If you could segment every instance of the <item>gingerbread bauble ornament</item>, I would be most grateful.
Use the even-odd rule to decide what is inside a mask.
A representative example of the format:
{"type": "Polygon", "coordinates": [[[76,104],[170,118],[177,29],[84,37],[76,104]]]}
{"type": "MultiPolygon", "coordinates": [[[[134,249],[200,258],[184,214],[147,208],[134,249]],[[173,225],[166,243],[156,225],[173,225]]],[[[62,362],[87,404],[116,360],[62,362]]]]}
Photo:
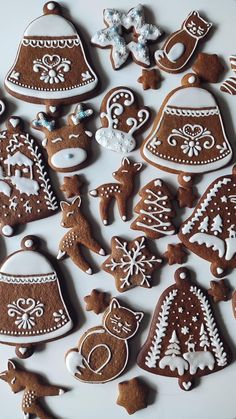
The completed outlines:
{"type": "Polygon", "coordinates": [[[9,93],[18,98],[28,102],[54,105],[58,105],[66,103],[76,103],[78,100],[85,99],[93,94],[98,83],[98,79],[94,71],[88,62],[81,39],[76,29],[72,23],[63,17],[61,7],[57,2],[49,2],[44,5],[43,10],[44,14],[30,23],[25,32],[21,41],[15,62],[5,78],[5,85],[9,93]]]}
{"type": "Polygon", "coordinates": [[[227,268],[236,268],[236,166],[233,167],[232,175],[226,175],[218,178],[212,182],[203,195],[191,216],[180,226],[179,237],[185,246],[190,250],[211,263],[211,271],[214,276],[219,277],[223,276],[227,268]]]}
{"type": "Polygon", "coordinates": [[[203,376],[218,371],[227,366],[230,362],[230,355],[220,335],[218,327],[215,321],[207,295],[202,289],[191,282],[189,271],[185,268],[180,268],[175,273],[175,283],[166,289],[158,301],[151,325],[148,337],[138,356],[138,365],[147,371],[152,373],[169,377],[178,378],[179,385],[184,391],[192,390],[194,378],[203,376]]]}
{"type": "Polygon", "coordinates": [[[161,169],[169,172],[178,174],[179,183],[183,186],[187,188],[192,186],[192,177],[199,173],[203,173],[218,169],[226,165],[232,157],[232,150],[226,135],[222,119],[220,110],[213,95],[200,85],[200,81],[197,75],[193,74],[188,74],[183,77],[181,86],[169,93],[163,103],[157,115],[151,132],[148,136],[142,147],[142,155],[145,160],[155,166],[161,169]]]}

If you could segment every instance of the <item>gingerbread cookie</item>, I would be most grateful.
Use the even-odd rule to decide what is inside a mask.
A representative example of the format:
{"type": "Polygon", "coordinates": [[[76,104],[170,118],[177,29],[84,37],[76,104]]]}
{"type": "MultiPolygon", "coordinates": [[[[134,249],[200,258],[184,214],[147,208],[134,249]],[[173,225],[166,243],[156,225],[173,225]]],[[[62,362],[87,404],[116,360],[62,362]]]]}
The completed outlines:
{"type": "MultiPolygon", "coordinates": [[[[220,89],[222,90],[220,91],[227,93],[231,95],[236,95],[236,75],[228,78],[223,82],[220,89]]],[[[231,69],[235,74],[236,72],[236,55],[233,55],[229,57],[230,65],[231,65],[231,69]]]]}
{"type": "Polygon", "coordinates": [[[147,245],[147,240],[143,237],[139,237],[129,242],[120,237],[114,236],[111,241],[111,254],[102,265],[103,270],[114,276],[116,287],[119,292],[124,292],[136,286],[139,286],[147,288],[151,288],[151,283],[152,275],[156,269],[160,266],[162,260],[152,253],[150,251],[147,245]]]}
{"type": "Polygon", "coordinates": [[[15,62],[6,77],[5,82],[6,89],[11,95],[28,102],[46,104],[53,106],[68,103],[75,103],[80,100],[86,99],[92,95],[98,83],[98,78],[88,62],[81,39],[76,29],[73,24],[64,18],[60,5],[54,1],[50,1],[44,5],[43,10],[44,14],[30,23],[25,32],[19,48],[15,62]]]}
{"type": "Polygon", "coordinates": [[[223,279],[222,279],[218,281],[210,281],[210,289],[208,289],[208,293],[213,299],[213,300],[215,303],[223,301],[228,301],[230,298],[230,289],[225,280],[223,279]]]}
{"type": "Polygon", "coordinates": [[[232,175],[227,175],[220,177],[211,183],[199,201],[193,213],[181,226],[178,236],[185,246],[191,251],[211,263],[211,271],[214,276],[219,277],[223,276],[226,269],[231,268],[236,268],[236,214],[235,210],[236,198],[235,188],[236,182],[236,166],[234,166],[232,175]]]}
{"type": "Polygon", "coordinates": [[[79,175],[75,175],[71,176],[65,176],[63,180],[63,184],[61,185],[60,190],[65,194],[68,199],[77,196],[81,195],[81,187],[83,184],[83,183],[79,175]]]}
{"type": "Polygon", "coordinates": [[[81,209],[81,197],[75,197],[71,203],[63,201],[60,204],[62,212],[62,218],[61,225],[62,227],[70,229],[64,236],[61,240],[59,245],[59,249],[57,259],[62,259],[66,257],[70,257],[73,262],[83,271],[90,275],[92,274],[92,270],[84,258],[82,254],[80,249],[81,245],[100,255],[105,256],[105,250],[101,246],[94,238],[92,233],[92,229],[88,221],[84,215],[81,209]]]}
{"type": "Polygon", "coordinates": [[[72,172],[81,169],[86,163],[88,158],[92,134],[90,131],[86,130],[86,119],[93,114],[93,110],[85,108],[84,104],[78,104],[75,109],[75,112],[68,116],[67,124],[61,127],[57,127],[56,120],[42,112],[38,113],[37,118],[32,121],[32,127],[44,133],[45,137],[41,144],[45,147],[48,155],[48,163],[53,170],[60,172],[72,172]]]}
{"type": "Polygon", "coordinates": [[[175,283],[166,289],[158,301],[151,325],[148,337],[138,356],[138,365],[145,370],[155,374],[178,378],[179,385],[184,390],[190,390],[193,385],[194,378],[216,372],[224,368],[230,363],[231,359],[230,355],[220,335],[207,297],[200,287],[192,283],[190,279],[189,271],[184,268],[180,268],[175,273],[175,283]]]}
{"type": "Polygon", "coordinates": [[[121,306],[119,302],[115,299],[112,299],[109,307],[104,315],[102,326],[93,327],[83,334],[79,342],[77,347],[69,350],[66,355],[66,365],[69,372],[76,378],[81,381],[89,383],[104,383],[112,380],[118,377],[124,370],[127,364],[129,356],[128,340],[136,334],[143,316],[143,312],[135,312],[125,307],[121,306]]]}
{"type": "Polygon", "coordinates": [[[220,110],[213,95],[201,86],[198,76],[194,74],[186,74],[182,80],[182,86],[169,93],[163,103],[157,115],[151,132],[142,147],[142,157],[151,164],[163,170],[173,173],[182,174],[179,177],[181,185],[188,187],[192,185],[192,176],[198,173],[203,173],[218,169],[222,167],[228,163],[232,157],[232,149],[226,136],[220,110]]]}
{"type": "Polygon", "coordinates": [[[90,295],[85,296],[84,299],[84,300],[86,304],[86,311],[92,311],[97,315],[104,312],[108,306],[109,305],[108,300],[108,294],[104,292],[99,291],[95,289],[93,289],[90,295]]]}
{"type": "Polygon", "coordinates": [[[217,83],[218,82],[220,77],[224,70],[224,67],[220,59],[217,54],[212,54],[202,53],[203,52],[199,53],[192,67],[193,71],[200,77],[205,81],[213,83],[217,83]]]}
{"type": "Polygon", "coordinates": [[[136,230],[140,230],[144,232],[146,236],[152,239],[157,239],[161,237],[175,234],[175,228],[172,221],[175,215],[175,211],[173,207],[173,198],[166,184],[161,179],[155,179],[144,186],[139,192],[141,199],[139,203],[135,206],[134,210],[139,216],[131,223],[131,229],[136,230]]]}
{"type": "Polygon", "coordinates": [[[27,358],[34,352],[34,346],[42,342],[54,340],[66,334],[72,327],[72,322],[63,299],[57,274],[48,256],[40,252],[39,245],[37,237],[31,236],[25,236],[21,243],[21,250],[14,252],[3,261],[0,268],[0,342],[6,344],[15,346],[17,356],[21,358],[27,358]]]}
{"type": "Polygon", "coordinates": [[[154,89],[154,90],[158,89],[160,84],[161,78],[159,73],[156,69],[146,70],[148,69],[143,69],[142,71],[142,75],[139,77],[137,81],[142,84],[143,88],[143,90],[154,89]]]}
{"type": "Polygon", "coordinates": [[[120,406],[124,407],[129,415],[134,414],[134,413],[147,407],[148,403],[148,399],[149,389],[146,384],[140,381],[141,380],[137,377],[126,381],[124,381],[118,384],[119,391],[119,395],[116,402],[120,406]]]}
{"type": "Polygon", "coordinates": [[[180,208],[193,208],[195,204],[197,199],[198,199],[198,195],[195,193],[194,188],[188,187],[179,187],[177,192],[177,196],[176,196],[178,204],[180,208]]]}
{"type": "Polygon", "coordinates": [[[213,24],[207,22],[201,17],[197,11],[192,11],[187,17],[183,23],[181,29],[175,32],[168,37],[164,44],[163,48],[155,52],[155,60],[158,67],[163,70],[169,73],[179,73],[183,71],[194,53],[197,47],[199,42],[207,35],[213,24]]]}
{"type": "Polygon", "coordinates": [[[130,54],[135,62],[140,65],[146,67],[150,66],[150,55],[148,43],[151,42],[156,41],[162,33],[160,29],[155,25],[147,23],[145,16],[144,7],[140,4],[133,8],[127,13],[121,12],[115,9],[105,9],[103,12],[103,20],[107,28],[97,31],[91,40],[92,45],[102,48],[109,48],[111,51],[110,57],[113,68],[115,70],[119,69],[127,60],[130,54]],[[132,31],[132,40],[127,44],[125,37],[124,31],[132,31]]]}
{"type": "Polygon", "coordinates": [[[102,127],[96,131],[95,138],[99,144],[106,148],[117,152],[128,153],[134,149],[136,145],[135,137],[140,130],[140,129],[144,127],[150,116],[148,109],[140,109],[137,101],[132,90],[125,87],[117,87],[109,91],[103,99],[100,111],[100,116],[102,127]]]}
{"type": "Polygon", "coordinates": [[[58,208],[57,200],[52,189],[50,180],[40,151],[34,140],[29,133],[24,131],[22,121],[19,117],[11,116],[6,123],[6,129],[0,133],[1,140],[0,145],[0,194],[1,198],[0,209],[0,223],[1,233],[6,236],[10,236],[14,234],[14,228],[18,225],[53,215],[58,208]]]}
{"type": "Polygon", "coordinates": [[[184,251],[184,247],[181,242],[176,244],[168,244],[167,246],[167,250],[163,255],[169,265],[178,264],[182,264],[186,262],[187,254],[185,250],[184,251]]]}
{"type": "Polygon", "coordinates": [[[43,397],[50,396],[55,396],[64,394],[65,391],[63,389],[53,385],[46,384],[40,375],[26,370],[20,369],[13,360],[8,360],[7,368],[8,369],[0,373],[0,379],[8,383],[13,393],[17,393],[21,391],[24,391],[22,402],[22,408],[23,414],[25,419],[29,419],[36,416],[41,419],[47,419],[51,418],[40,401],[43,397]]]}
{"type": "Polygon", "coordinates": [[[142,167],[142,163],[135,163],[126,157],[124,157],[121,163],[121,167],[117,171],[113,172],[113,176],[119,183],[108,183],[104,184],[89,192],[91,196],[100,198],[100,214],[104,225],[108,224],[109,207],[113,198],[117,203],[120,215],[123,221],[127,221],[127,202],[133,192],[134,184],[134,178],[139,171],[140,171],[142,167]]]}

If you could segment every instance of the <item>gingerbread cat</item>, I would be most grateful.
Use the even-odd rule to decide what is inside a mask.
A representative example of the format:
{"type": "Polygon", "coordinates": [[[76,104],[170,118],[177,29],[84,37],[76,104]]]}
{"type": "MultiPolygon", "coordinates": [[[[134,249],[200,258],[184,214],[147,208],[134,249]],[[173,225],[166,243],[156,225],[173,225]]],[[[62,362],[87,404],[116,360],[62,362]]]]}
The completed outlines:
{"type": "Polygon", "coordinates": [[[119,376],[123,371],[127,365],[129,352],[127,341],[136,334],[143,316],[143,312],[135,312],[120,305],[118,301],[113,298],[108,309],[106,310],[102,326],[94,327],[90,329],[82,335],[77,348],[70,349],[66,355],[66,367],[73,376],[81,381],[89,383],[103,383],[111,380],[119,376]]]}
{"type": "Polygon", "coordinates": [[[178,73],[182,72],[193,54],[200,40],[206,36],[210,29],[213,24],[209,23],[202,18],[197,11],[193,11],[188,15],[186,19],[183,23],[181,29],[175,32],[169,36],[163,46],[162,50],[156,51],[155,55],[155,59],[158,67],[163,70],[170,73],[178,73]]]}

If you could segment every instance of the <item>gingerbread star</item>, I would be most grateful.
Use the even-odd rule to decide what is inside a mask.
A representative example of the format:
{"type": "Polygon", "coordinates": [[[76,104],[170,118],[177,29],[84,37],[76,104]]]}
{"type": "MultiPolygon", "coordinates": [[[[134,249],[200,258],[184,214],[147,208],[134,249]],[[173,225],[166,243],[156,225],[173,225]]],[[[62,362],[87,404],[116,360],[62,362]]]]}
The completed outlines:
{"type": "Polygon", "coordinates": [[[198,197],[194,192],[192,188],[187,188],[179,187],[177,194],[177,200],[180,208],[182,208],[186,207],[190,208],[194,207],[194,204],[196,200],[198,197]]]}
{"type": "Polygon", "coordinates": [[[142,75],[139,77],[137,81],[143,85],[143,90],[154,89],[154,90],[158,89],[161,80],[160,73],[155,69],[148,70],[144,69],[142,71],[142,75]]]}
{"type": "Polygon", "coordinates": [[[224,67],[222,64],[221,60],[218,56],[217,54],[209,54],[201,52],[202,53],[199,53],[192,67],[195,73],[199,76],[204,80],[212,83],[216,83],[218,82],[221,75],[224,71],[224,67]]]}
{"type": "Polygon", "coordinates": [[[139,379],[136,377],[132,379],[118,384],[119,394],[116,403],[121,406],[125,408],[130,415],[138,411],[147,407],[148,402],[147,402],[149,390],[147,386],[143,383],[141,383],[139,379]]]}
{"type": "Polygon", "coordinates": [[[112,249],[111,254],[102,265],[102,269],[114,276],[116,287],[119,292],[124,292],[131,288],[138,286],[149,288],[151,287],[151,277],[154,271],[158,268],[162,261],[162,260],[152,253],[150,251],[147,246],[147,242],[146,238],[142,236],[135,239],[129,242],[119,237],[113,237],[111,241],[111,247],[112,249]]]}
{"type": "Polygon", "coordinates": [[[163,256],[166,258],[169,265],[177,264],[181,264],[185,263],[187,256],[187,254],[183,245],[181,244],[183,243],[180,243],[176,244],[168,244],[167,249],[163,256]]]}
{"type": "Polygon", "coordinates": [[[74,175],[72,176],[68,176],[64,177],[64,182],[61,186],[60,188],[65,194],[67,198],[72,198],[80,195],[80,189],[83,183],[81,179],[78,175],[74,175]]]}
{"type": "Polygon", "coordinates": [[[228,301],[230,298],[230,289],[226,283],[224,279],[220,279],[222,280],[216,281],[214,280],[210,281],[210,289],[208,290],[208,294],[211,295],[215,303],[222,301],[228,301]]]}
{"type": "Polygon", "coordinates": [[[104,312],[108,306],[109,305],[109,301],[108,294],[104,292],[99,291],[95,289],[93,289],[90,295],[84,296],[84,300],[86,304],[86,311],[92,311],[96,314],[99,314],[104,312]]]}

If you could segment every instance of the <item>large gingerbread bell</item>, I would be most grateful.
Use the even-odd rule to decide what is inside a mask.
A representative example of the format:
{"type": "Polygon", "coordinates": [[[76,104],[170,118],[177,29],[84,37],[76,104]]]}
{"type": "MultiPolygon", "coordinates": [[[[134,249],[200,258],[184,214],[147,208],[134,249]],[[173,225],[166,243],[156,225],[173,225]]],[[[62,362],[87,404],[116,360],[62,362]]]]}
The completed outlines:
{"type": "Polygon", "coordinates": [[[56,105],[67,103],[74,103],[81,99],[86,99],[96,87],[98,82],[98,78],[88,63],[81,40],[74,25],[62,16],[61,8],[59,4],[55,2],[49,2],[44,5],[44,14],[29,24],[22,39],[15,62],[6,77],[5,81],[5,85],[9,93],[18,98],[29,102],[56,105]]]}
{"type": "Polygon", "coordinates": [[[207,172],[221,168],[229,162],[232,156],[232,149],[226,136],[220,110],[213,95],[208,91],[200,86],[199,78],[194,74],[186,74],[182,80],[182,86],[172,91],[166,98],[158,113],[151,132],[142,147],[142,155],[144,159],[153,165],[169,172],[179,174],[180,183],[184,186],[190,186],[191,178],[194,174],[207,172]]]}

